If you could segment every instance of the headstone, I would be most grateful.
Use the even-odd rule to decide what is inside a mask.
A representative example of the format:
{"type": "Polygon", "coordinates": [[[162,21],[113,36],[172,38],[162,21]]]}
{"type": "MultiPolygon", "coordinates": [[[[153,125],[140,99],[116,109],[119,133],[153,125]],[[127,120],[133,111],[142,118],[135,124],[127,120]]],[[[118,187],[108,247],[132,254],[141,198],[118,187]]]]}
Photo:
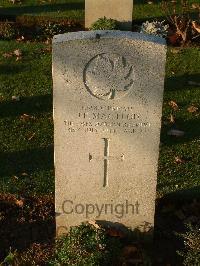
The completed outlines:
{"type": "Polygon", "coordinates": [[[82,222],[90,220],[98,220],[121,224],[133,229],[137,229],[145,232],[154,227],[154,215],[158,158],[165,68],[166,50],[165,42],[162,38],[130,32],[110,31],[92,31],[63,34],[55,36],[53,42],[53,61],[55,148],[56,201],[57,229],[63,232],[71,226],[78,225],[82,222]]]}
{"type": "Polygon", "coordinates": [[[104,17],[114,19],[118,21],[121,29],[131,30],[132,26],[133,6],[133,0],[122,0],[124,1],[118,0],[85,0],[85,26],[86,28],[90,28],[92,24],[93,23],[99,19],[104,17]]]}

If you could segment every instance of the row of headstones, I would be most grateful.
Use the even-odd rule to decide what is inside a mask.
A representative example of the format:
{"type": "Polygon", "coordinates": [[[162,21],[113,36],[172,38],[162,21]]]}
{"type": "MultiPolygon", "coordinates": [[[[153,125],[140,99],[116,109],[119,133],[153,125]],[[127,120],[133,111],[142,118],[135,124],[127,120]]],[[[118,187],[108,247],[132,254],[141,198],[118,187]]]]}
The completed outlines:
{"type": "MultiPolygon", "coordinates": [[[[139,33],[114,31],[86,31],[55,36],[53,42],[54,123],[55,127],[54,141],[55,145],[56,205],[57,226],[58,234],[68,231],[69,227],[90,220],[100,220],[119,224],[142,231],[148,231],[154,226],[154,214],[156,191],[157,168],[159,149],[159,144],[165,69],[166,45],[162,38],[145,35],[139,33]]],[[[104,1],[86,0],[86,19],[93,13],[92,21],[101,16],[100,7],[106,5],[110,12],[114,10],[113,5],[118,6],[120,10],[115,10],[116,14],[127,14],[127,21],[132,20],[132,1],[126,0],[122,5],[120,0],[104,1]]]]}

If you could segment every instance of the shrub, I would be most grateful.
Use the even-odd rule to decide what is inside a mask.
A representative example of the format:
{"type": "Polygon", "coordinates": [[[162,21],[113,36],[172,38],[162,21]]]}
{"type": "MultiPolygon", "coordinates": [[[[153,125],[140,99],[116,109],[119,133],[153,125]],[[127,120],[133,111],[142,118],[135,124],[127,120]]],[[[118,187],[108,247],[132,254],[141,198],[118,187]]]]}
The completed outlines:
{"type": "Polygon", "coordinates": [[[104,18],[100,18],[95,22],[92,24],[91,29],[92,30],[114,30],[118,28],[117,23],[117,21],[110,18],[111,19],[109,19],[105,17],[104,18]]]}
{"type": "Polygon", "coordinates": [[[121,246],[119,240],[107,236],[104,229],[99,229],[93,228],[88,224],[83,224],[78,227],[71,227],[69,234],[58,239],[56,243],[55,255],[49,263],[48,265],[53,265],[51,266],[60,265],[92,265],[96,266],[112,264],[114,260],[119,256],[121,246]]]}
{"type": "Polygon", "coordinates": [[[73,19],[68,19],[58,18],[43,16],[39,16],[23,15],[25,16],[20,16],[16,18],[16,22],[24,26],[30,27],[34,26],[38,26],[47,25],[48,23],[55,24],[64,25],[69,28],[73,29],[74,28],[78,28],[78,27],[83,29],[82,21],[81,23],[80,21],[73,19]]]}
{"type": "Polygon", "coordinates": [[[3,262],[1,263],[0,264],[1,266],[6,265],[13,265],[15,261],[16,255],[17,255],[16,251],[12,251],[11,248],[8,254],[5,258],[3,262]]]}
{"type": "Polygon", "coordinates": [[[65,28],[62,24],[51,22],[49,22],[41,26],[42,29],[42,32],[44,36],[51,38],[55,35],[67,32],[67,27],[65,30],[65,28]]]}
{"type": "Polygon", "coordinates": [[[0,37],[1,39],[10,40],[15,38],[17,33],[16,32],[15,26],[14,23],[2,22],[0,24],[0,37]]]}
{"type": "Polygon", "coordinates": [[[54,35],[61,34],[71,31],[83,30],[83,27],[80,22],[76,21],[77,20],[63,19],[54,18],[31,16],[23,16],[17,17],[17,22],[25,33],[25,36],[27,32],[29,36],[31,32],[33,38],[40,39],[52,38],[54,35]]]}

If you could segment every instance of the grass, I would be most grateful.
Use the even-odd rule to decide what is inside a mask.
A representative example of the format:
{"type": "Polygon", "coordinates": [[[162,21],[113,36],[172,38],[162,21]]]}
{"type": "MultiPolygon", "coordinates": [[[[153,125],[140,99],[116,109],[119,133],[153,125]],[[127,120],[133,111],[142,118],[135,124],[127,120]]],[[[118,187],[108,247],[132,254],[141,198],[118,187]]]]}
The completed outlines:
{"type": "MultiPolygon", "coordinates": [[[[50,1],[46,0],[42,1],[37,0],[23,0],[21,4],[13,4],[7,0],[0,0],[0,16],[6,17],[15,17],[23,15],[43,16],[47,17],[56,18],[68,18],[73,19],[84,20],[84,0],[56,0],[50,1]]],[[[165,15],[161,7],[161,0],[156,0],[152,1],[152,4],[148,4],[148,1],[144,0],[134,0],[133,19],[136,20],[143,20],[157,18],[161,18],[165,15]]],[[[193,3],[200,3],[200,0],[189,0],[190,5],[193,3]]],[[[194,13],[198,12],[191,9],[189,12],[194,13]]]]}
{"type": "Polygon", "coordinates": [[[173,54],[169,48],[166,70],[166,83],[164,96],[163,115],[163,128],[161,138],[162,146],[160,155],[159,168],[158,191],[163,194],[200,185],[199,179],[200,171],[200,156],[198,151],[200,147],[200,116],[199,112],[193,113],[188,112],[188,108],[193,105],[199,108],[200,106],[200,95],[199,86],[192,86],[187,83],[190,81],[200,83],[199,75],[200,53],[200,48],[189,47],[184,49],[179,49],[179,53],[173,54]],[[167,135],[168,129],[176,127],[185,132],[185,136],[181,138],[173,138],[167,135]],[[179,110],[175,111],[167,104],[172,100],[178,104],[179,110]],[[169,118],[171,114],[175,117],[175,125],[169,122],[169,118]],[[184,159],[182,163],[175,163],[175,157],[179,157],[184,159]]]}
{"type": "Polygon", "coordinates": [[[0,80],[0,94],[2,100],[0,106],[0,115],[1,119],[0,126],[1,160],[0,177],[1,175],[0,188],[1,191],[9,191],[13,193],[29,191],[40,193],[46,193],[53,192],[54,177],[53,172],[53,133],[51,83],[51,55],[44,51],[45,45],[40,43],[20,44],[14,42],[0,42],[1,57],[0,66],[1,73],[0,80]],[[13,51],[18,48],[22,51],[22,60],[16,61],[16,57],[8,58],[3,58],[2,54],[13,51]],[[12,102],[12,96],[20,96],[20,102],[12,102]],[[24,119],[23,114],[29,115],[24,119]]]}
{"type": "MultiPolygon", "coordinates": [[[[148,20],[157,18],[161,18],[165,19],[165,15],[166,15],[162,7],[162,0],[153,0],[151,1],[141,0],[134,1],[133,20],[144,20],[148,19],[148,20]],[[153,2],[150,4],[148,4],[148,2],[153,2]]],[[[189,0],[188,2],[190,6],[195,3],[200,3],[200,0],[196,0],[196,1],[189,0]]],[[[177,6],[177,10],[180,14],[181,10],[180,5],[180,1],[177,1],[178,5],[177,6]]],[[[189,9],[189,13],[195,13],[198,11],[195,11],[191,9],[190,11],[189,9]]]]}
{"type": "Polygon", "coordinates": [[[8,1],[0,1],[0,15],[7,16],[14,16],[14,17],[22,15],[47,16],[45,17],[63,18],[80,19],[84,19],[84,1],[82,0],[63,0],[51,1],[51,3],[48,1],[38,1],[32,0],[34,1],[21,1],[24,3],[20,4],[16,4],[14,5],[8,1]]]}

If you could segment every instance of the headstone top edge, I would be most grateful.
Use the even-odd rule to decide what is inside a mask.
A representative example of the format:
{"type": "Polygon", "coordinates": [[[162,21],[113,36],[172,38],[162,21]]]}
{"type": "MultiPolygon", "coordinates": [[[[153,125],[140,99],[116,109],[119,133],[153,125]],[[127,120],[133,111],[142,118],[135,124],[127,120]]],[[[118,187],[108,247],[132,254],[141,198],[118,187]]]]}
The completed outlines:
{"type": "Polygon", "coordinates": [[[112,30],[99,30],[95,31],[84,31],[74,32],[63,34],[55,35],[53,39],[53,44],[71,41],[79,40],[83,40],[99,38],[103,39],[110,38],[125,38],[132,39],[140,41],[145,41],[154,43],[167,46],[166,45],[166,40],[163,38],[156,36],[141,33],[128,31],[112,30]]]}

